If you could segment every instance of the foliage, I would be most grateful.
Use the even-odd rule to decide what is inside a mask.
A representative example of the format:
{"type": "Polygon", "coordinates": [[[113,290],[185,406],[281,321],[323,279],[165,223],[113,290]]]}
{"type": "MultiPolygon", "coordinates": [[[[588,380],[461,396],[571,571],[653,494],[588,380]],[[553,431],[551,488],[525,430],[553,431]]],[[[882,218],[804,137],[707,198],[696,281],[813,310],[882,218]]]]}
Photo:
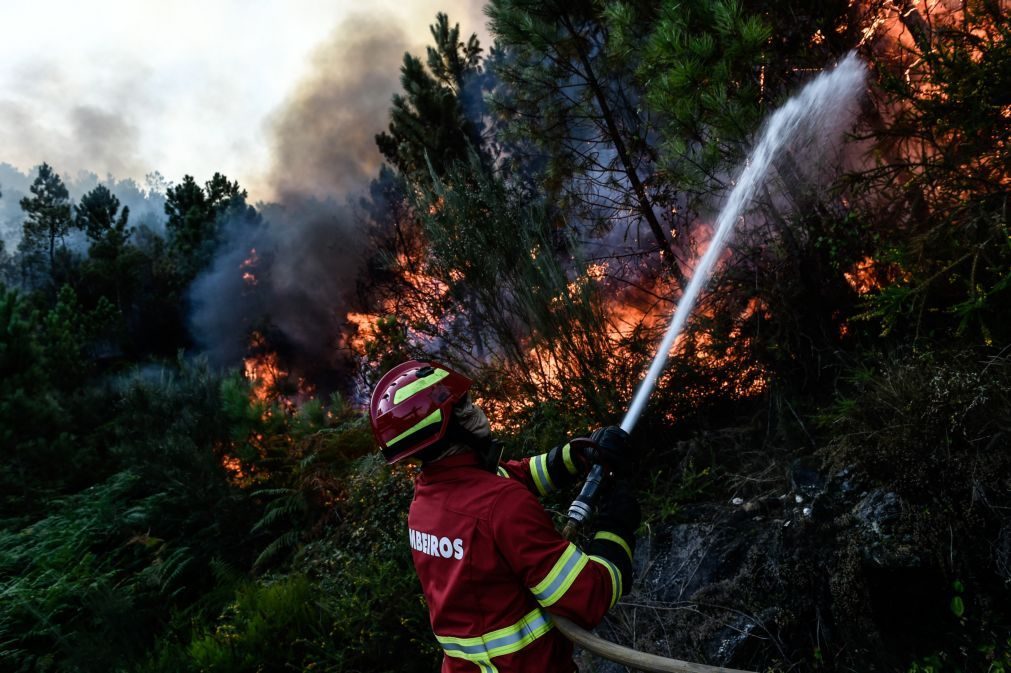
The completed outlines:
{"type": "Polygon", "coordinates": [[[57,244],[63,245],[64,240],[72,225],[71,208],[68,190],[60,177],[46,162],[39,166],[37,176],[30,188],[32,196],[23,198],[20,204],[27,216],[23,226],[23,236],[18,248],[30,259],[45,257],[48,261],[49,273],[55,275],[57,244]]]}
{"type": "Polygon", "coordinates": [[[724,182],[720,175],[742,161],[747,140],[761,118],[767,44],[772,34],[771,26],[761,15],[747,11],[738,0],[694,0],[690,2],[662,2],[657,6],[631,2],[608,3],[606,16],[611,29],[611,49],[634,62],[637,79],[643,83],[646,105],[660,115],[664,141],[660,148],[667,179],[683,193],[706,193],[724,182]]]}
{"type": "Polygon", "coordinates": [[[316,598],[316,588],[304,576],[292,575],[275,581],[244,585],[238,589],[234,600],[227,605],[216,621],[213,632],[198,636],[187,646],[187,653],[192,670],[216,672],[279,670],[292,663],[293,650],[304,646],[304,640],[323,629],[322,618],[316,598]],[[278,647],[278,643],[285,643],[287,647],[278,647]]]}
{"type": "Polygon", "coordinates": [[[1011,27],[1005,17],[994,17],[987,3],[967,3],[962,16],[940,21],[936,32],[913,32],[917,39],[903,62],[882,64],[881,95],[890,107],[888,127],[867,129],[875,144],[876,164],[857,176],[863,195],[862,208],[897,224],[882,241],[876,256],[897,266],[896,279],[869,298],[866,317],[879,321],[885,333],[909,333],[928,338],[958,337],[990,345],[1005,343],[1011,338],[1005,318],[1011,305],[1011,240],[1009,236],[1007,167],[1009,163],[1008,87],[1011,80],[1011,27]]]}
{"type": "MultiPolygon", "coordinates": [[[[566,243],[555,238],[543,204],[528,202],[499,179],[471,169],[469,184],[437,182],[427,201],[442,204],[424,219],[430,250],[427,269],[449,287],[445,301],[463,300],[469,325],[455,328],[461,331],[472,330],[478,351],[495,353],[500,363],[488,373],[487,389],[495,389],[497,400],[527,400],[531,403],[567,398],[573,406],[603,419],[615,408],[607,387],[598,382],[613,370],[608,359],[612,349],[607,336],[599,328],[605,321],[596,285],[581,278],[579,259],[570,258],[571,270],[558,258],[566,243]]],[[[515,418],[524,409],[515,403],[500,411],[498,418],[515,418]]],[[[451,176],[467,172],[462,165],[451,176]]]]}
{"type": "Polygon", "coordinates": [[[201,188],[192,176],[186,175],[181,183],[168,188],[166,193],[165,212],[167,216],[166,228],[171,252],[181,271],[182,280],[187,283],[193,279],[198,272],[207,266],[220,242],[225,224],[231,220],[247,226],[254,226],[260,219],[254,208],[246,203],[247,192],[235,182],[216,172],[201,188]]]}
{"type": "MultiPolygon", "coordinates": [[[[31,521],[8,524],[0,533],[0,589],[8,598],[0,608],[0,641],[5,642],[4,665],[14,670],[95,670],[121,665],[141,657],[173,608],[196,610],[209,599],[213,604],[215,564],[249,564],[247,537],[255,510],[247,498],[230,483],[212,448],[220,432],[216,379],[199,367],[183,366],[178,377],[163,372],[88,391],[95,399],[81,406],[104,418],[78,417],[76,446],[102,452],[105,464],[89,467],[97,480],[88,487],[50,501],[31,521]]],[[[65,452],[48,464],[49,469],[71,456],[65,452]]]]}
{"type": "Polygon", "coordinates": [[[328,637],[320,642],[314,659],[318,668],[335,671],[431,671],[437,666],[440,650],[430,635],[427,611],[420,597],[408,546],[403,542],[407,535],[406,514],[414,490],[410,473],[402,469],[391,472],[376,453],[350,464],[346,476],[346,495],[340,500],[338,522],[320,541],[307,547],[302,557],[307,572],[319,582],[322,603],[328,614],[328,637]],[[404,658],[403,652],[412,652],[411,658],[404,658]]]}
{"type": "MultiPolygon", "coordinates": [[[[361,333],[348,335],[367,380],[408,356],[437,357],[476,376],[476,391],[512,450],[526,455],[618,417],[661,337],[674,301],[708,234],[707,222],[764,116],[808,76],[858,43],[875,79],[843,181],[805,176],[806,156],[786,156],[776,167],[777,190],[762,194],[710,287],[636,431],[643,444],[635,478],[651,526],[740,492],[763,513],[784,510],[784,463],[810,454],[908,503],[900,522],[941,611],[927,648],[883,654],[914,671],[1008,670],[1006,561],[994,541],[1007,530],[1010,419],[1008,165],[1009,23],[993,2],[975,2],[931,17],[922,4],[712,0],[545,3],[493,0],[488,10],[496,45],[488,54],[439,13],[425,58],[406,55],[388,129],[375,140],[386,160],[366,205],[377,250],[359,280],[361,333]],[[636,324],[623,323],[628,306],[645,317],[636,324]],[[881,45],[901,31],[900,49],[881,45]]],[[[73,206],[60,176],[46,163],[21,206],[27,216],[22,243],[12,258],[0,247],[0,271],[20,288],[0,290],[0,669],[19,671],[434,670],[439,657],[405,544],[412,471],[381,465],[353,381],[339,382],[349,394],[310,399],[259,390],[233,369],[215,372],[191,353],[186,294],[235,228],[254,227],[260,219],[240,185],[217,173],[203,185],[190,176],[165,191],[165,234],[137,224],[108,187],[98,185],[73,206]],[[74,225],[88,237],[87,256],[64,245],[74,225]]],[[[827,533],[790,574],[769,573],[735,600],[750,604],[782,582],[771,640],[752,643],[757,661],[794,661],[785,669],[856,670],[875,657],[864,562],[848,543],[855,534],[846,512],[820,513],[775,533],[786,549],[810,527],[827,533]],[[794,628],[807,628],[797,655],[780,646],[794,628]]]]}
{"type": "Polygon", "coordinates": [[[506,53],[494,61],[495,72],[504,85],[497,87],[494,98],[497,113],[506,121],[503,136],[514,138],[515,154],[527,158],[523,170],[536,170],[538,186],[550,201],[604,233],[619,224],[632,231],[645,221],[658,250],[663,253],[671,272],[684,284],[663,225],[655,210],[670,211],[655,189],[640,179],[640,172],[649,173],[655,157],[647,139],[653,131],[653,121],[642,107],[633,103],[638,94],[632,85],[629,60],[616,55],[608,43],[608,31],[598,2],[546,3],[524,0],[493,0],[487,8],[490,26],[506,53]]]}
{"type": "Polygon", "coordinates": [[[439,13],[430,29],[436,46],[427,48],[427,71],[419,58],[407,53],[401,71],[401,84],[405,93],[394,95],[389,130],[376,136],[376,143],[382,155],[404,175],[427,185],[429,171],[434,170],[439,176],[455,162],[465,160],[469,152],[482,146],[481,82],[482,72],[479,41],[473,33],[466,42],[461,41],[459,23],[451,28],[446,14],[439,13]]]}
{"type": "Polygon", "coordinates": [[[1009,617],[1001,598],[1006,586],[997,573],[990,572],[994,562],[993,541],[1006,521],[1004,511],[1011,458],[1005,448],[1011,445],[1011,362],[1006,354],[968,351],[935,350],[883,358],[858,372],[841,388],[838,403],[821,418],[824,429],[832,437],[825,451],[835,471],[849,465],[864,479],[899,497],[905,504],[900,521],[904,545],[918,559],[917,566],[938,570],[938,577],[951,577],[946,586],[923,586],[922,590],[938,595],[939,618],[928,626],[934,632],[921,642],[939,656],[916,663],[914,670],[984,670],[1005,655],[977,646],[1000,641],[1009,617]]]}

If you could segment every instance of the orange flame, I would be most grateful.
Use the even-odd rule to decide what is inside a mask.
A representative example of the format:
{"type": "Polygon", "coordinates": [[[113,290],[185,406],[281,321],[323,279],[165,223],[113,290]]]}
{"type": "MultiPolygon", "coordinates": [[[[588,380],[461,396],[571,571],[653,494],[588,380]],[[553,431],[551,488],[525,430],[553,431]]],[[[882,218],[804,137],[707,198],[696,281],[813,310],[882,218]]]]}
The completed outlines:
{"type": "Polygon", "coordinates": [[[255,248],[251,248],[249,256],[240,264],[239,268],[242,273],[242,280],[248,285],[253,286],[257,285],[258,280],[253,272],[260,261],[255,248]]]}
{"type": "MultiPolygon", "coordinates": [[[[266,352],[244,358],[244,375],[252,384],[251,397],[254,401],[265,404],[278,398],[279,385],[288,377],[288,372],[280,367],[277,354],[272,352],[266,352]]],[[[262,347],[264,343],[263,336],[254,331],[251,347],[262,347]]]]}

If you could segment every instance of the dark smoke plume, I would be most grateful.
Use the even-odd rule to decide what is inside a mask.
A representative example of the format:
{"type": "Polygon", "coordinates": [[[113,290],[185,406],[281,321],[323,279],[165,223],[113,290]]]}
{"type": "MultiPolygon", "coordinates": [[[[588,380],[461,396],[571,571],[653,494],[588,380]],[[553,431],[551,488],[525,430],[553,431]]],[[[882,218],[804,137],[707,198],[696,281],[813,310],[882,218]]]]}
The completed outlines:
{"type": "Polygon", "coordinates": [[[365,190],[382,162],[373,137],[386,126],[391,97],[398,87],[399,65],[408,44],[404,35],[391,20],[357,17],[343,23],[313,57],[312,69],[271,122],[273,160],[269,178],[277,203],[259,206],[263,222],[228,222],[223,247],[209,270],[193,284],[190,295],[193,306],[191,331],[216,363],[235,364],[247,351],[250,331],[260,330],[293,371],[328,389],[326,379],[342,365],[339,344],[349,298],[366,251],[367,220],[348,203],[365,190]],[[246,263],[255,248],[257,261],[246,263]]]}
{"type": "Polygon", "coordinates": [[[251,332],[259,331],[293,371],[318,378],[318,373],[338,369],[342,362],[339,340],[349,293],[358,270],[357,260],[364,255],[364,239],[358,219],[347,205],[304,198],[284,205],[264,206],[262,222],[239,219],[228,222],[221,251],[208,271],[195,281],[190,292],[193,309],[190,326],[212,361],[224,365],[236,364],[247,353],[251,332]]]}
{"type": "Polygon", "coordinates": [[[273,163],[270,174],[270,184],[281,199],[310,195],[319,198],[347,195],[363,188],[376,173],[381,160],[373,137],[386,126],[392,94],[398,89],[399,67],[408,42],[404,33],[389,20],[361,16],[349,19],[336,30],[329,41],[318,49],[313,58],[313,70],[299,85],[285,106],[272,120],[273,144],[273,163]]]}

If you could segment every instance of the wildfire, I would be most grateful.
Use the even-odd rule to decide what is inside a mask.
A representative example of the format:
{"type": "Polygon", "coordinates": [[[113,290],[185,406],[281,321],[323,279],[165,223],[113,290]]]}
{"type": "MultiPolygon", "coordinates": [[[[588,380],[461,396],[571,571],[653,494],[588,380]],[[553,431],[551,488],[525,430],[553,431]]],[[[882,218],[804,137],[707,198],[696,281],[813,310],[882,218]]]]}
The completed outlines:
{"type": "Polygon", "coordinates": [[[259,262],[259,257],[255,248],[251,248],[249,256],[240,264],[239,268],[242,273],[242,278],[245,283],[250,286],[256,286],[258,281],[254,273],[254,271],[259,262]]]}
{"type": "MultiPolygon", "coordinates": [[[[287,379],[288,372],[280,367],[277,353],[265,351],[250,356],[244,359],[244,375],[252,384],[251,397],[254,401],[266,404],[278,397],[279,384],[287,379]]],[[[258,332],[254,332],[251,339],[250,347],[251,351],[261,350],[265,348],[266,342],[263,336],[258,332]]]]}
{"type": "MultiPolygon", "coordinates": [[[[449,294],[451,288],[439,279],[415,269],[403,253],[396,258],[395,268],[404,292],[397,292],[382,299],[376,311],[368,312],[348,312],[346,318],[351,327],[346,344],[354,353],[361,355],[368,352],[369,343],[374,341],[382,334],[385,320],[391,325],[436,327],[445,323],[446,317],[431,311],[429,307],[441,303],[449,294]]],[[[425,343],[429,338],[424,334],[412,332],[412,336],[418,343],[425,343]]],[[[427,332],[437,332],[437,329],[428,329],[427,332]]],[[[458,280],[458,274],[453,274],[453,279],[458,280]]]]}
{"type": "Polygon", "coordinates": [[[241,461],[238,457],[227,455],[222,457],[221,463],[232,479],[236,481],[240,481],[245,480],[248,475],[244,469],[241,461]]]}
{"type": "Polygon", "coordinates": [[[843,275],[847,282],[856,293],[862,296],[873,293],[888,284],[893,283],[900,279],[908,280],[908,274],[895,264],[882,263],[870,257],[866,257],[857,262],[847,271],[843,275]]]}

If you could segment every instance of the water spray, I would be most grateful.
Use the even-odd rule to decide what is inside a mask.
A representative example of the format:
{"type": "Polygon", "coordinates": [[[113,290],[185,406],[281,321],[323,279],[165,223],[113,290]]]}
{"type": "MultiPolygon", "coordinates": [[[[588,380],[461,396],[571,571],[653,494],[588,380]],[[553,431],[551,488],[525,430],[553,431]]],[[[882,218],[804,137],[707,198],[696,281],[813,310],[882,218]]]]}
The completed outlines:
{"type": "MultiPolygon", "coordinates": [[[[770,117],[754,150],[749,157],[716,221],[714,234],[705,253],[694,270],[690,281],[675,309],[671,322],[648,370],[634,396],[620,427],[631,434],[666,364],[678,336],[682,333],[703,288],[709,279],[733,229],[781,151],[793,141],[825,134],[838,125],[839,117],[855,103],[864,89],[866,70],[855,53],[851,51],[835,69],[821,74],[790,99],[770,117]]],[[[603,467],[594,465],[582,489],[568,511],[567,536],[590,515],[595,497],[604,477],[603,467]]]]}

